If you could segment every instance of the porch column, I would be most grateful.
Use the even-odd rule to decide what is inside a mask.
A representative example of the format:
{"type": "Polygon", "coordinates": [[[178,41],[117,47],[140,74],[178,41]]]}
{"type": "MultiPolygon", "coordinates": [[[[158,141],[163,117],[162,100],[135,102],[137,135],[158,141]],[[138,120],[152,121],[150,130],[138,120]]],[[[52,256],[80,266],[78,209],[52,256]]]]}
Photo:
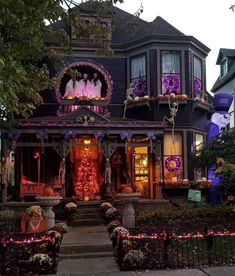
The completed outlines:
{"type": "Polygon", "coordinates": [[[115,187],[115,183],[112,183],[112,173],[110,161],[110,158],[114,152],[116,148],[116,145],[112,144],[111,144],[108,142],[102,142],[101,145],[101,151],[104,156],[106,161],[105,162],[105,169],[104,176],[105,186],[107,190],[108,193],[113,191],[113,187],[115,187]]]}
{"type": "Polygon", "coordinates": [[[62,188],[61,190],[61,194],[64,198],[65,196],[65,176],[66,172],[65,159],[70,150],[70,143],[66,141],[62,141],[61,143],[57,143],[54,148],[55,150],[61,158],[60,164],[59,167],[58,172],[59,186],[60,184],[62,188]]]}

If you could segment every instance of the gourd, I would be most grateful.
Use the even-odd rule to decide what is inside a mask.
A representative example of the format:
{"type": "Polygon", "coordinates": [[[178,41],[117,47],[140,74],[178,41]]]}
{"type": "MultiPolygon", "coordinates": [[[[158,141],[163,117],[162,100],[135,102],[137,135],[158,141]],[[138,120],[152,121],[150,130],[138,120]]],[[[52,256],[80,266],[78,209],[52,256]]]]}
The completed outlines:
{"type": "Polygon", "coordinates": [[[126,194],[131,193],[133,192],[133,189],[129,186],[127,186],[122,189],[122,193],[128,193],[126,194]]]}
{"type": "Polygon", "coordinates": [[[50,187],[45,187],[44,190],[43,195],[46,196],[54,196],[55,194],[52,188],[50,187]]]}

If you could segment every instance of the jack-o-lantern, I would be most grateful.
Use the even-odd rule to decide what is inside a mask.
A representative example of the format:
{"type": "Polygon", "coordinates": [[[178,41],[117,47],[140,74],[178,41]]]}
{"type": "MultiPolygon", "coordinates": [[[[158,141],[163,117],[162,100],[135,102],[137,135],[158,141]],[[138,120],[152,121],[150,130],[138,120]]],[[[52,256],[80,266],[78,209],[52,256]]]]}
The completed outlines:
{"type": "Polygon", "coordinates": [[[133,192],[133,190],[130,186],[126,186],[122,189],[122,193],[128,193],[126,194],[131,193],[133,192]]]}
{"type": "Polygon", "coordinates": [[[50,187],[45,187],[44,190],[43,195],[46,196],[54,196],[55,195],[53,189],[50,187]]]}

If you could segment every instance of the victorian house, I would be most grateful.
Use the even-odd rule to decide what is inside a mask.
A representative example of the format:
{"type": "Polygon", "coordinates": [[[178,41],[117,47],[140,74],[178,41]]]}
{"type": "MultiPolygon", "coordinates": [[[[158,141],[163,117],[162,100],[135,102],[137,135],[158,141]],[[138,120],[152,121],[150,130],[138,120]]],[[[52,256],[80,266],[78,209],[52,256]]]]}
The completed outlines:
{"type": "MultiPolygon", "coordinates": [[[[15,122],[14,130],[7,132],[7,138],[4,144],[13,157],[9,165],[14,167],[14,178],[11,174],[11,184],[18,193],[17,197],[22,199],[28,195],[40,194],[45,185],[50,184],[64,196],[75,196],[80,200],[89,200],[102,198],[105,193],[119,191],[123,185],[130,185],[134,190],[142,192],[142,198],[155,199],[163,198],[162,187],[174,187],[175,191],[190,180],[194,180],[196,176],[191,157],[196,148],[205,140],[207,129],[207,114],[209,110],[206,89],[206,58],[210,49],[195,38],[184,34],[159,16],[152,22],[146,22],[115,7],[111,7],[112,16],[103,22],[107,29],[107,39],[110,39],[114,55],[110,57],[96,55],[97,46],[88,44],[76,36],[71,25],[62,20],[51,26],[55,29],[62,28],[70,35],[72,54],[63,56],[64,66],[59,66],[52,60],[46,60],[51,73],[57,80],[55,89],[43,94],[43,103],[30,119],[20,119],[15,122]],[[129,33],[125,24],[129,21],[135,22],[136,31],[129,33]],[[110,23],[115,26],[113,33],[109,32],[110,23]]],[[[86,13],[86,3],[84,3],[82,15],[86,24],[98,24],[90,12],[86,13]]]]}

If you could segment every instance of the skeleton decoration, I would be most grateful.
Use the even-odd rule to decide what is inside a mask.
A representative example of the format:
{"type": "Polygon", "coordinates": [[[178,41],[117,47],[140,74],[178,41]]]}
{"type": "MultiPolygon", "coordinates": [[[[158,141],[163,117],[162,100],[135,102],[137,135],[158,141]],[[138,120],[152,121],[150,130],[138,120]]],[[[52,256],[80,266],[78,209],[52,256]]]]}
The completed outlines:
{"type": "Polygon", "coordinates": [[[175,141],[174,132],[175,122],[175,118],[177,114],[178,110],[178,101],[174,94],[172,93],[170,98],[168,99],[168,103],[170,111],[170,117],[164,116],[163,121],[164,122],[168,121],[168,122],[172,124],[172,137],[173,145],[175,141]],[[171,100],[172,99],[174,100],[171,100]]]}
{"type": "Polygon", "coordinates": [[[111,169],[111,165],[109,160],[108,158],[106,159],[105,168],[104,181],[107,188],[107,192],[110,193],[112,189],[111,188],[111,176],[112,172],[111,169]]]}

